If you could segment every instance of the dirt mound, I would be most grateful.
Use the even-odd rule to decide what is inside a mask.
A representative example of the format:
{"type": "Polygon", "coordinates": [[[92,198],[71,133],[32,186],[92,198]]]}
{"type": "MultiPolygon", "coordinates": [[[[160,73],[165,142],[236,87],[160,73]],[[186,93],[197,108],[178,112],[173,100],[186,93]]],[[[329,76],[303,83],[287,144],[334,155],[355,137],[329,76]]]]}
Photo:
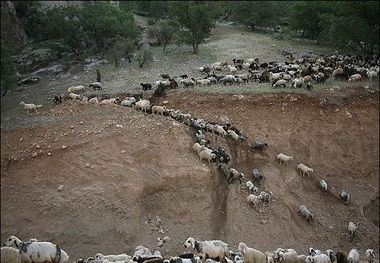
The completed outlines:
{"type": "Polygon", "coordinates": [[[185,125],[179,124],[169,117],[142,113],[128,107],[91,105],[68,101],[42,113],[52,120],[51,124],[10,130],[2,130],[1,179],[2,198],[1,237],[3,241],[10,235],[16,235],[23,239],[36,238],[58,242],[70,256],[70,261],[91,256],[98,252],[105,254],[125,253],[132,254],[137,245],[145,245],[153,251],[158,249],[166,258],[184,252],[182,243],[190,236],[202,239],[223,239],[234,251],[241,240],[262,251],[272,251],[279,247],[290,247],[305,255],[309,246],[323,250],[328,249],[347,252],[354,246],[362,253],[371,246],[378,253],[379,173],[379,129],[378,92],[373,93],[358,87],[356,95],[347,96],[349,90],[333,91],[336,96],[347,97],[344,101],[328,101],[321,97],[331,98],[329,91],[312,96],[286,93],[254,95],[219,95],[169,92],[166,97],[157,99],[156,103],[202,119],[223,124],[228,122],[240,129],[246,140],[238,142],[212,134],[206,134],[213,148],[224,146],[232,158],[230,166],[245,174],[246,181],[252,179],[251,170],[257,167],[265,177],[258,190],[273,191],[273,198],[269,205],[260,204],[256,209],[248,206],[246,200],[248,191],[236,181],[230,185],[216,167],[200,161],[191,148],[194,141],[194,129],[185,125]],[[310,225],[297,213],[299,205],[305,205],[316,215],[310,225]],[[310,178],[300,176],[295,169],[299,162],[315,168],[310,178]],[[288,167],[280,165],[274,158],[280,152],[294,156],[288,167]],[[262,152],[253,152],[250,144],[255,140],[267,142],[269,147],[262,152]],[[349,220],[358,224],[358,235],[353,241],[348,235],[347,227],[349,220]],[[347,190],[352,197],[347,207],[337,198],[341,188],[347,190]],[[329,190],[326,195],[320,190],[318,181],[323,178],[328,182],[329,190]],[[169,236],[171,241],[158,248],[157,239],[169,236]]]}

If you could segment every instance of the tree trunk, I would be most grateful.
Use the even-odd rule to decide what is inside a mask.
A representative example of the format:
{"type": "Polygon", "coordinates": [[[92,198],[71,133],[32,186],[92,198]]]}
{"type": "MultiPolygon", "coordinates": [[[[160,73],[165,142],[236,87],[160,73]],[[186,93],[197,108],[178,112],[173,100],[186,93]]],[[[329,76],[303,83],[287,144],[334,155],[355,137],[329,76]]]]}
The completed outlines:
{"type": "Polygon", "coordinates": [[[198,54],[198,48],[199,44],[197,43],[193,43],[193,54],[198,54]]]}
{"type": "Polygon", "coordinates": [[[165,42],[164,41],[163,48],[164,46],[163,51],[166,51],[166,47],[167,43],[165,42]]]}
{"type": "Polygon", "coordinates": [[[142,68],[144,63],[145,63],[145,59],[141,59],[143,60],[139,61],[139,67],[142,68]]]}

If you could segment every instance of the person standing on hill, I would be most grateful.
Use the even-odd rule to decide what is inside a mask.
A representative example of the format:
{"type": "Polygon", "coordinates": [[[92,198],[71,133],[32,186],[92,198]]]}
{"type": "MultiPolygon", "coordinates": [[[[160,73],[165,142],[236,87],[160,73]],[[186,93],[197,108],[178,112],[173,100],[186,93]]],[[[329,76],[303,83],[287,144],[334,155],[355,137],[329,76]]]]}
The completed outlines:
{"type": "Polygon", "coordinates": [[[96,72],[97,70],[97,80],[95,81],[100,82],[101,82],[101,76],[99,71],[97,68],[96,72]]]}

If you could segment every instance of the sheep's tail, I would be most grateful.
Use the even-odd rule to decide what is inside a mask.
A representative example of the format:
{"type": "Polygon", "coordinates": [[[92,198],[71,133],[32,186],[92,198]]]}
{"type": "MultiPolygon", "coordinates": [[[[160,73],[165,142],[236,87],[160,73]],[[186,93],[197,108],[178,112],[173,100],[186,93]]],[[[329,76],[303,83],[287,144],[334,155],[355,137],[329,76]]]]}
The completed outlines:
{"type": "Polygon", "coordinates": [[[41,108],[43,106],[41,105],[36,105],[36,108],[41,108]]]}

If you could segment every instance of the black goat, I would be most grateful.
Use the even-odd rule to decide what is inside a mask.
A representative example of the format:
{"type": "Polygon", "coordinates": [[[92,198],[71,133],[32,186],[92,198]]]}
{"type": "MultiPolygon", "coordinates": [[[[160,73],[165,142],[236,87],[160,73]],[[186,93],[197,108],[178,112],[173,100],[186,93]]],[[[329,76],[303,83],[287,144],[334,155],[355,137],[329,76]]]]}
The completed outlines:
{"type": "Polygon", "coordinates": [[[169,74],[162,74],[158,75],[160,76],[164,79],[170,79],[171,78],[169,74]]]}
{"type": "Polygon", "coordinates": [[[146,82],[143,82],[139,84],[141,85],[143,90],[146,91],[147,90],[151,90],[152,89],[152,85],[151,84],[146,82]]]}
{"type": "Polygon", "coordinates": [[[62,94],[59,96],[55,96],[53,100],[54,104],[55,105],[56,105],[63,102],[64,98],[64,95],[62,94]]]}
{"type": "Polygon", "coordinates": [[[265,147],[268,147],[268,144],[264,142],[254,141],[256,142],[253,142],[251,146],[253,149],[254,150],[258,150],[262,151],[265,147]]]}

